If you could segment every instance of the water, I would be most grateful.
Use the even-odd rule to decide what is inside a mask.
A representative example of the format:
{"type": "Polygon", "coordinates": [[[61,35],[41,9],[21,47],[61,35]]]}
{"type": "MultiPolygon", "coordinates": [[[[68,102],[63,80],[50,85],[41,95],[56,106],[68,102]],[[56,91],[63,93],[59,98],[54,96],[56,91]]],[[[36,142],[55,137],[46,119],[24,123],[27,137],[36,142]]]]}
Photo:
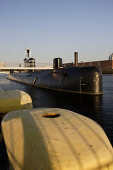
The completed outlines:
{"type": "Polygon", "coordinates": [[[2,73],[0,75],[0,88],[5,89],[3,90],[12,89],[17,89],[22,90],[28,93],[31,97],[33,101],[33,105],[35,108],[42,107],[52,107],[63,108],[71,110],[81,114],[90,118],[94,120],[98,123],[100,124],[100,125],[105,131],[113,147],[113,75],[111,74],[105,75],[104,73],[103,78],[103,94],[102,96],[98,96],[78,95],[80,94],[75,95],[73,94],[69,95],[69,94],[51,91],[38,88],[27,85],[22,84],[8,80],[6,78],[7,75],[2,73]]]}

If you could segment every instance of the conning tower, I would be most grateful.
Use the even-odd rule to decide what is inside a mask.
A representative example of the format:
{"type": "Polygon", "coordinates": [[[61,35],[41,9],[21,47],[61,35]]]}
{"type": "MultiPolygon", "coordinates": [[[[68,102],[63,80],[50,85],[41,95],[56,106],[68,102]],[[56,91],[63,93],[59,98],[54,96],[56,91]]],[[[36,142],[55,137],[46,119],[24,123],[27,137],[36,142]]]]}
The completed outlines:
{"type": "Polygon", "coordinates": [[[62,58],[54,58],[53,63],[53,69],[58,69],[62,67],[62,58]]]}

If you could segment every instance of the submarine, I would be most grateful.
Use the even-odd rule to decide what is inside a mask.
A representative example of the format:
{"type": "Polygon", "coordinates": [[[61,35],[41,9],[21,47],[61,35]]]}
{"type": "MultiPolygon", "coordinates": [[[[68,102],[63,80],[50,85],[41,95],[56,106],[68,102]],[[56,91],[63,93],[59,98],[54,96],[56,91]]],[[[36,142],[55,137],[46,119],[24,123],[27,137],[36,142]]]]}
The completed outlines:
{"type": "Polygon", "coordinates": [[[33,72],[13,73],[9,74],[7,78],[11,80],[26,84],[31,85],[36,87],[41,88],[58,91],[63,92],[80,94],[97,95],[102,95],[103,93],[102,73],[100,69],[99,68],[94,66],[88,67],[78,67],[77,64],[77,59],[78,55],[76,52],[75,57],[75,62],[74,66],[64,66],[62,63],[62,59],[60,58],[54,58],[53,63],[53,69],[43,69],[45,70],[38,69],[37,71],[33,72]]]}

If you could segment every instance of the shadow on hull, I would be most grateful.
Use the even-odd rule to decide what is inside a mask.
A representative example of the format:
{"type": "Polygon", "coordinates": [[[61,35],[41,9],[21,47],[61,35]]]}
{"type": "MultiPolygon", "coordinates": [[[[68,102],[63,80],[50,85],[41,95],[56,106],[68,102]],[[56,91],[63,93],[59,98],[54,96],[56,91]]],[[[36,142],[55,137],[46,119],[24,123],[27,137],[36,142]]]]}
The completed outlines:
{"type": "Polygon", "coordinates": [[[9,75],[8,76],[7,78],[11,80],[26,84],[31,85],[37,87],[53,90],[64,92],[73,93],[86,94],[95,95],[99,95],[103,94],[102,79],[102,74],[99,68],[95,67],[71,67],[67,68],[52,69],[44,70],[39,70],[33,73],[13,73],[9,75]]]}

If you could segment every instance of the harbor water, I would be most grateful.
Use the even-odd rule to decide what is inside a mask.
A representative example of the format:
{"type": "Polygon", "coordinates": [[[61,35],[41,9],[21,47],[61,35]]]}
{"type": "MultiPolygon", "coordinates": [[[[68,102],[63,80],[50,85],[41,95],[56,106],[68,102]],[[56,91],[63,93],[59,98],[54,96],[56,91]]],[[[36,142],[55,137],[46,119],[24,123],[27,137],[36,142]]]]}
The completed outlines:
{"type": "Polygon", "coordinates": [[[113,147],[113,75],[111,74],[104,74],[103,77],[103,95],[97,96],[87,95],[71,94],[71,95],[66,93],[56,92],[39,88],[33,87],[29,85],[26,85],[15,82],[6,79],[7,75],[8,74],[2,73],[0,73],[0,89],[8,90],[11,89],[17,89],[22,90],[28,93],[31,97],[33,101],[33,104],[34,108],[45,107],[51,107],[62,108],[74,111],[85,116],[90,118],[94,120],[98,123],[99,123],[106,133],[113,147]]]}

